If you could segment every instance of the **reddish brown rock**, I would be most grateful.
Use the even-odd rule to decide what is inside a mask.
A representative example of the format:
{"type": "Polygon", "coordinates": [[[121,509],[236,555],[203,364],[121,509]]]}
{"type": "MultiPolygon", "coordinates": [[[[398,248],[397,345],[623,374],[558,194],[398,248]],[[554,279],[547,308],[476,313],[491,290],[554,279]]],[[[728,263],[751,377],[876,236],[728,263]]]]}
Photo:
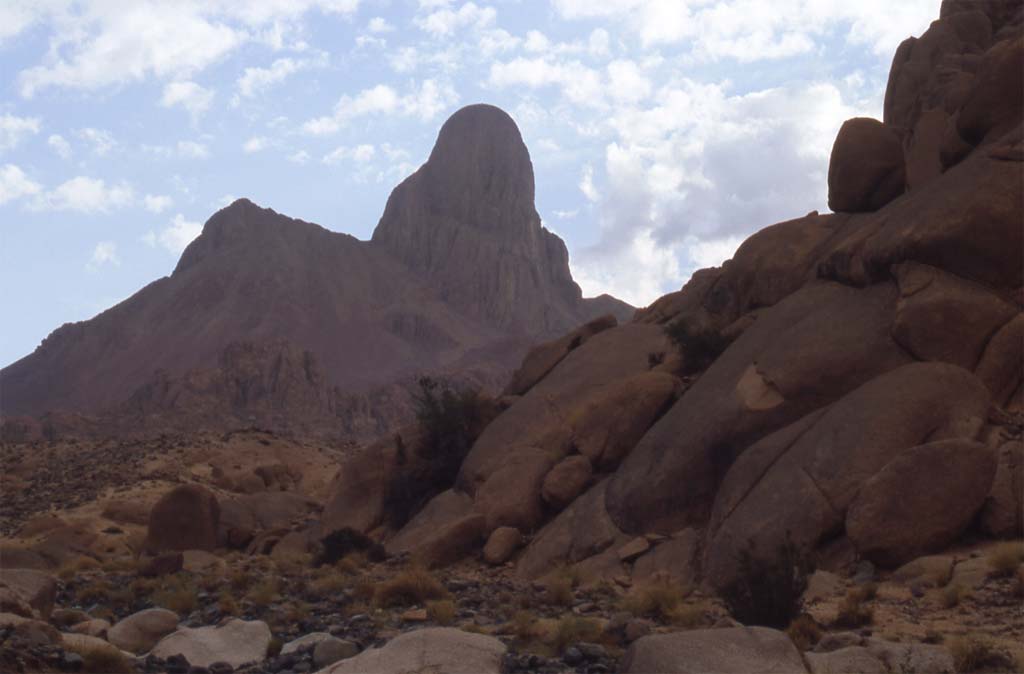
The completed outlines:
{"type": "Polygon", "coordinates": [[[903,193],[906,185],[905,161],[899,135],[879,121],[868,118],[854,118],[845,122],[840,130],[833,147],[828,171],[829,207],[835,212],[853,212],[876,211],[903,193]]]}
{"type": "Polygon", "coordinates": [[[166,494],[155,504],[150,514],[146,540],[144,546],[149,552],[176,551],[192,549],[211,550],[217,547],[220,510],[216,496],[205,488],[198,485],[189,484],[177,487],[166,494]]]}
{"type": "Polygon", "coordinates": [[[981,507],[990,490],[996,471],[996,457],[991,449],[979,443],[961,440],[950,440],[931,443],[903,451],[863,484],[848,510],[845,523],[846,534],[862,556],[880,565],[894,567],[920,556],[941,551],[961,534],[981,507]]]}
{"type": "MultiPolygon", "coordinates": [[[[826,408],[817,411],[754,444],[744,452],[728,472],[717,495],[709,527],[703,570],[714,587],[725,587],[737,576],[739,554],[750,549],[757,558],[776,560],[787,540],[804,550],[812,550],[829,533],[841,530],[847,520],[847,509],[862,496],[864,485],[905,450],[931,440],[953,439],[962,443],[977,436],[985,423],[989,402],[987,389],[967,371],[949,364],[913,363],[877,377],[826,408]]],[[[919,484],[939,506],[942,500],[934,498],[939,480],[919,484]]],[[[914,528],[909,519],[900,519],[904,526],[914,528]]],[[[851,535],[854,545],[866,542],[851,535]]]]}
{"type": "Polygon", "coordinates": [[[1000,41],[986,52],[979,67],[977,78],[958,117],[957,126],[960,135],[971,144],[977,145],[987,140],[995,140],[1020,123],[1024,115],[1024,46],[1024,36],[1013,40],[1000,41]]]}
{"type": "Polygon", "coordinates": [[[979,521],[982,530],[996,538],[1021,538],[1024,534],[1024,443],[1018,439],[1004,444],[998,449],[997,456],[998,465],[991,489],[985,501],[979,521]]]}
{"type": "Polygon", "coordinates": [[[976,376],[984,382],[992,394],[994,402],[1001,406],[1021,408],[1022,380],[1024,373],[1024,314],[1019,313],[998,330],[988,342],[975,371],[976,376]],[[1016,394],[1015,405],[1010,403],[1016,394]]]}
{"type": "Polygon", "coordinates": [[[527,354],[519,368],[514,372],[510,381],[504,391],[504,395],[522,395],[552,370],[568,353],[582,345],[591,336],[617,325],[617,319],[610,314],[595,319],[559,338],[533,347],[527,354]]]}
{"type": "Polygon", "coordinates": [[[483,550],[483,557],[486,562],[493,565],[503,564],[509,560],[523,543],[523,537],[519,530],[512,527],[499,527],[491,533],[483,550]]]}
{"type": "MultiPolygon", "coordinates": [[[[57,580],[49,574],[31,569],[13,569],[0,567],[0,590],[7,589],[18,600],[28,605],[44,619],[48,618],[53,609],[57,591],[57,580]]],[[[4,611],[17,612],[11,610],[14,602],[8,601],[7,605],[3,607],[4,611]]]]}
{"type": "Polygon", "coordinates": [[[449,489],[435,497],[407,524],[387,542],[386,549],[389,555],[408,553],[421,563],[432,567],[448,565],[457,561],[478,548],[485,536],[485,518],[474,510],[472,497],[449,489]]]}
{"type": "Polygon", "coordinates": [[[564,459],[553,467],[543,479],[541,494],[545,502],[557,510],[561,510],[575,499],[588,486],[593,474],[593,469],[590,461],[586,456],[574,455],[564,459]]]}
{"type": "Polygon", "coordinates": [[[544,507],[541,495],[542,485],[554,462],[552,455],[542,449],[530,447],[512,447],[502,462],[477,490],[475,495],[476,509],[485,516],[489,532],[500,526],[511,526],[523,531],[533,531],[543,521],[544,507]]]}

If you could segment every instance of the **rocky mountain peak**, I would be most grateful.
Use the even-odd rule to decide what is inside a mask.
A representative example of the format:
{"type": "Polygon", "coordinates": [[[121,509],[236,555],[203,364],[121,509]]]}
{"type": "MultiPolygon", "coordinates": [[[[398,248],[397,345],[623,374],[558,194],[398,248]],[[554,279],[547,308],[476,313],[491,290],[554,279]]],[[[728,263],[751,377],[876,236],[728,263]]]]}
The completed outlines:
{"type": "Polygon", "coordinates": [[[539,335],[551,334],[558,325],[578,324],[581,291],[571,277],[565,243],[543,227],[534,205],[534,174],[528,151],[513,118],[494,106],[480,104],[462,108],[451,116],[442,127],[428,161],[393,191],[371,241],[391,253],[438,290],[445,301],[474,317],[502,328],[517,327],[539,335]]]}

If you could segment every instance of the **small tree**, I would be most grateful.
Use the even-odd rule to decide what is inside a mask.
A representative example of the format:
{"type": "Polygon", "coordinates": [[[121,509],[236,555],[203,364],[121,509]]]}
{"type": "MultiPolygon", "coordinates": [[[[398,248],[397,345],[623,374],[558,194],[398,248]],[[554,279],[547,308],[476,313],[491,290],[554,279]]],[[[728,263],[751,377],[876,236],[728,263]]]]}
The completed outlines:
{"type": "Polygon", "coordinates": [[[679,319],[665,326],[665,332],[680,352],[683,361],[680,373],[684,375],[690,375],[706,370],[729,345],[730,341],[721,335],[719,331],[711,329],[698,329],[693,327],[683,319],[679,319]]]}
{"type": "Polygon", "coordinates": [[[734,580],[720,591],[720,595],[734,618],[745,625],[754,625],[785,629],[801,612],[802,596],[807,586],[807,578],[813,567],[808,557],[792,542],[788,532],[775,557],[767,560],[756,557],[753,542],[748,548],[741,550],[738,556],[739,572],[734,580]]]}
{"type": "Polygon", "coordinates": [[[420,434],[420,445],[412,451],[400,444],[401,464],[391,483],[385,505],[389,524],[394,528],[400,528],[431,498],[452,486],[464,459],[478,436],[497,413],[495,403],[471,388],[458,389],[428,377],[423,377],[418,381],[419,390],[413,397],[420,434]]]}

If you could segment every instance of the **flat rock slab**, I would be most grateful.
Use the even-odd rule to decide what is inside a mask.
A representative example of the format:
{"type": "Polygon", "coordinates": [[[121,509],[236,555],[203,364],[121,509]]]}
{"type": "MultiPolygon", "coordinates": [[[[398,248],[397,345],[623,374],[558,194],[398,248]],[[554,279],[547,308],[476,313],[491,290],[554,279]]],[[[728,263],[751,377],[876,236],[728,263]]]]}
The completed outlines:
{"type": "Polygon", "coordinates": [[[197,628],[181,628],[160,640],[152,650],[153,655],[165,659],[173,655],[183,655],[192,666],[208,667],[215,662],[224,661],[237,668],[246,663],[259,662],[265,659],[267,648],[271,639],[271,633],[266,623],[261,621],[246,621],[233,619],[220,626],[213,626],[197,628]]]}
{"type": "Polygon", "coordinates": [[[700,630],[643,637],[632,644],[625,656],[621,670],[625,674],[705,674],[709,672],[720,674],[748,674],[755,672],[778,674],[806,674],[806,668],[799,652],[785,633],[763,627],[739,627],[733,628],[700,630]]]}
{"type": "Polygon", "coordinates": [[[488,636],[465,632],[452,628],[426,628],[405,633],[396,637],[381,648],[368,650],[355,657],[342,661],[322,671],[318,674],[438,674],[499,674],[506,646],[496,639],[488,636]]]}

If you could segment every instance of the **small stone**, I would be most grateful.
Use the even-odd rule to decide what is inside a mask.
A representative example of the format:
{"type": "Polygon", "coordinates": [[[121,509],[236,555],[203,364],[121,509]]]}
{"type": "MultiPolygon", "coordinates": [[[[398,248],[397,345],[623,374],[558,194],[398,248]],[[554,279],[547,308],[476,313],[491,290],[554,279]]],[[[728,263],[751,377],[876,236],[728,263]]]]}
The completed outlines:
{"type": "Polygon", "coordinates": [[[852,580],[856,583],[860,584],[870,582],[875,579],[875,566],[870,561],[862,560],[857,566],[854,574],[852,580]]]}
{"type": "Polygon", "coordinates": [[[585,659],[590,660],[597,660],[607,657],[607,650],[602,646],[598,644],[586,642],[581,642],[576,644],[576,648],[580,651],[585,659]]]}
{"type": "Polygon", "coordinates": [[[353,657],[360,652],[358,645],[350,641],[333,638],[322,641],[317,644],[313,652],[313,658],[314,664],[318,669],[322,669],[338,661],[353,657]]]}
{"type": "Polygon", "coordinates": [[[166,658],[165,663],[165,668],[168,674],[187,674],[190,668],[190,664],[185,656],[178,654],[173,654],[166,658]]]}
{"type": "Polygon", "coordinates": [[[234,670],[233,666],[226,662],[220,661],[211,664],[208,668],[210,674],[233,674],[234,670]]]}
{"type": "Polygon", "coordinates": [[[562,659],[566,664],[573,665],[580,663],[583,659],[583,655],[579,649],[575,647],[569,647],[565,652],[562,659]]]}
{"type": "Polygon", "coordinates": [[[410,609],[401,614],[401,620],[404,622],[422,622],[426,621],[428,617],[426,609],[410,609]]]}

